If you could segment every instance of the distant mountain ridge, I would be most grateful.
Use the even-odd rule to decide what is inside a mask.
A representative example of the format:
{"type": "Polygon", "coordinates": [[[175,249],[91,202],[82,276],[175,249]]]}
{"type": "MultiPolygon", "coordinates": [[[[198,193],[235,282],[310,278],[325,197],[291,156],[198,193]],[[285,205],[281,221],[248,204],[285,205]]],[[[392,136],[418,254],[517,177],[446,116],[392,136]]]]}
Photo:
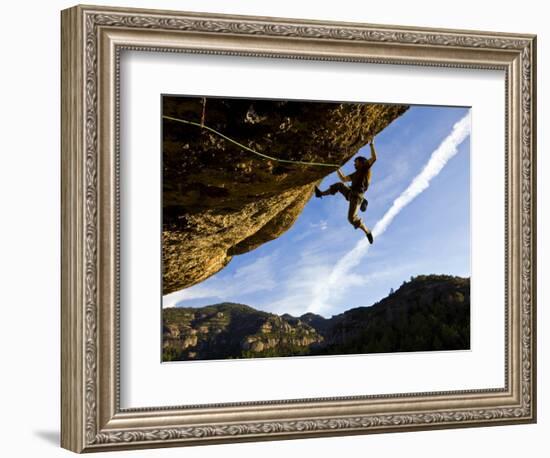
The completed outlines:
{"type": "Polygon", "coordinates": [[[287,314],[279,315],[257,310],[247,305],[231,303],[223,303],[197,308],[169,308],[163,310],[163,360],[193,360],[333,354],[343,354],[470,349],[470,279],[445,275],[420,275],[403,284],[399,289],[372,306],[353,308],[328,319],[310,312],[297,317],[287,314]]]}

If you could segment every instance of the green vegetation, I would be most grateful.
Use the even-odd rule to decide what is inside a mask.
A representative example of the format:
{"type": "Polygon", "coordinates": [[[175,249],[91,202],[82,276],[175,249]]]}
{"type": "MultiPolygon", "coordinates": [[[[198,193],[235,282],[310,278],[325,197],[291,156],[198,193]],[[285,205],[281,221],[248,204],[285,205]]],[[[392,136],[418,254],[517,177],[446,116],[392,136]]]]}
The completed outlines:
{"type": "Polygon", "coordinates": [[[310,350],[308,346],[302,346],[290,344],[281,344],[276,347],[266,349],[259,352],[255,352],[250,350],[243,350],[240,356],[242,358],[257,358],[276,357],[299,356],[310,355],[310,350]]]}
{"type": "Polygon", "coordinates": [[[303,355],[344,354],[470,349],[470,279],[443,275],[420,275],[407,282],[384,299],[370,307],[355,308],[328,319],[309,313],[297,318],[287,314],[281,316],[256,310],[246,305],[225,303],[198,308],[171,308],[163,310],[163,361],[198,359],[212,359],[274,357],[303,355]]]}
{"type": "Polygon", "coordinates": [[[453,350],[470,349],[470,300],[469,279],[440,275],[421,275],[404,284],[390,296],[369,308],[354,309],[341,315],[332,332],[331,344],[319,349],[311,354],[337,354],[453,350]]]}
{"type": "Polygon", "coordinates": [[[167,362],[177,360],[179,353],[174,347],[166,347],[163,349],[162,360],[167,362]]]}

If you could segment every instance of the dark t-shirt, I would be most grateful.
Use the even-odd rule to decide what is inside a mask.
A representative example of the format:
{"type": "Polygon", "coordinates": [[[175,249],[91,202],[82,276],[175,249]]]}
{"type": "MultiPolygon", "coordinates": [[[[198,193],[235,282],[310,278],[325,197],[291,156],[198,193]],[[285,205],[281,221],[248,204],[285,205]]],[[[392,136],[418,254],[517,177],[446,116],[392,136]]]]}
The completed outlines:
{"type": "Polygon", "coordinates": [[[351,190],[356,193],[364,193],[368,188],[371,176],[371,170],[372,162],[369,160],[366,166],[362,170],[358,170],[349,175],[351,179],[351,190]]]}

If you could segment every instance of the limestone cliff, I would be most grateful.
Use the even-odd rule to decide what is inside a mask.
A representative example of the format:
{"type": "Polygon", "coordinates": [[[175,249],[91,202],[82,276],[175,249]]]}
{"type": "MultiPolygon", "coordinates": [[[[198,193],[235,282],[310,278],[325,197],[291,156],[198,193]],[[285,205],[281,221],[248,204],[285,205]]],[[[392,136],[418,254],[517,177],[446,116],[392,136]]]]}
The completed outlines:
{"type": "MultiPolygon", "coordinates": [[[[279,236],[291,227],[312,195],[313,185],[336,168],[289,164],[263,159],[205,129],[163,119],[163,294],[191,286],[204,280],[217,272],[230,262],[232,256],[245,253],[279,236]]],[[[313,162],[343,164],[374,136],[409,107],[398,105],[356,104],[208,98],[205,107],[204,124],[254,150],[277,158],[313,162]]],[[[187,97],[163,97],[163,115],[200,123],[203,108],[202,98],[187,97]]]]}
{"type": "Polygon", "coordinates": [[[312,346],[319,345],[324,338],[312,327],[296,318],[289,319],[274,314],[256,310],[246,305],[230,303],[223,303],[199,308],[168,308],[163,311],[163,361],[175,360],[216,359],[299,355],[309,353],[312,346]]]}

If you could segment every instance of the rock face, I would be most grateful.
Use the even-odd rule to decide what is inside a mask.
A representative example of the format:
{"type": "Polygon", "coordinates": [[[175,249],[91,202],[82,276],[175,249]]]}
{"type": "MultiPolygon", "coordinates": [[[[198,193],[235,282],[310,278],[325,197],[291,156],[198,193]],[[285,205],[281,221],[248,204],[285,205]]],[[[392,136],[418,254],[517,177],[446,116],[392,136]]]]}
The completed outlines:
{"type": "Polygon", "coordinates": [[[166,308],[163,313],[163,360],[219,359],[245,357],[285,356],[307,354],[311,346],[322,342],[323,338],[315,329],[297,319],[290,321],[274,314],[263,312],[241,304],[223,303],[197,309],[183,308],[166,308]]]}
{"type": "MultiPolygon", "coordinates": [[[[230,262],[232,256],[245,253],[279,236],[292,226],[312,194],[314,184],[336,169],[332,167],[298,165],[263,159],[206,129],[169,120],[163,120],[163,295],[191,286],[204,280],[217,272],[230,262]]],[[[276,158],[312,162],[343,164],[374,136],[405,111],[407,106],[396,105],[325,103],[207,98],[205,106],[205,124],[253,150],[276,158]]],[[[200,123],[203,106],[202,98],[163,97],[163,115],[200,123]]]]}
{"type": "Polygon", "coordinates": [[[470,349],[470,279],[443,275],[421,275],[403,284],[399,289],[371,307],[360,307],[348,310],[329,319],[310,313],[297,317],[286,314],[281,316],[257,310],[245,305],[225,303],[195,309],[189,308],[171,308],[163,310],[163,360],[217,359],[305,355],[352,354],[387,352],[448,350],[470,349]]]}

